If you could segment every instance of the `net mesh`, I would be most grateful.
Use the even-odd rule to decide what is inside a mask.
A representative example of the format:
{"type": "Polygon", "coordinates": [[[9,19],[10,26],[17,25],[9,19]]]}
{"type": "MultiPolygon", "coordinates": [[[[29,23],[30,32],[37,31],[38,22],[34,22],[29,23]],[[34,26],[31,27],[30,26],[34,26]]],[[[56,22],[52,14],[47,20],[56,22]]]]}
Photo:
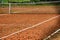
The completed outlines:
{"type": "Polygon", "coordinates": [[[9,4],[0,4],[0,14],[5,14],[9,13],[9,4]]]}
{"type": "MultiPolygon", "coordinates": [[[[26,9],[27,6],[27,10],[28,10],[29,5],[31,7],[34,6],[35,8],[36,6],[44,6],[47,5],[47,6],[52,5],[52,6],[57,6],[57,5],[60,6],[60,1],[52,1],[50,0],[48,1],[48,0],[44,0],[44,1],[40,0],[40,2],[39,1],[37,1],[36,0],[34,1],[34,0],[33,1],[31,0],[30,1],[21,1],[21,2],[17,2],[17,1],[7,1],[6,3],[4,2],[4,3],[2,3],[0,2],[0,8],[1,10],[0,13],[22,13],[23,12],[24,13],[25,11],[22,11],[26,9]],[[7,3],[7,2],[9,2],[7,3]],[[31,2],[32,1],[32,2],[31,2]]],[[[29,11],[27,11],[27,14],[29,11]]],[[[33,8],[32,10],[34,10],[33,8]]],[[[33,11],[34,12],[34,11],[33,11]]]]}

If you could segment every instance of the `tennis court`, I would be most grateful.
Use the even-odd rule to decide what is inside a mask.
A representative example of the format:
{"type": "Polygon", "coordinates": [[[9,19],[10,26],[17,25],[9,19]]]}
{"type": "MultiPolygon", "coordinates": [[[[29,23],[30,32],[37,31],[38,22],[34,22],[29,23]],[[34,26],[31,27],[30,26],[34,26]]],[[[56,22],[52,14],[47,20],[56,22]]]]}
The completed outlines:
{"type": "MultiPolygon", "coordinates": [[[[50,6],[49,5],[43,6],[43,5],[41,6],[41,5],[38,5],[36,6],[36,5],[32,6],[31,5],[25,5],[24,7],[23,5],[19,5],[19,3],[16,3],[16,4],[14,3],[12,4],[12,3],[10,3],[8,4],[7,3],[3,5],[1,4],[0,5],[2,5],[2,6],[0,6],[0,38],[1,40],[43,40],[48,37],[50,35],[55,32],[54,31],[56,31],[56,30],[60,29],[60,6],[55,6],[55,5],[54,6],[53,5],[50,5],[50,6]],[[7,4],[7,5],[6,4],[7,4]],[[13,4],[14,4],[14,5],[13,4]],[[18,4],[18,5],[17,5],[18,4]]],[[[46,39],[46,40],[51,40],[51,39],[46,39]]],[[[56,40],[52,38],[53,40],[56,40]]],[[[59,35],[60,36],[60,35],[59,35]]]]}
{"type": "Polygon", "coordinates": [[[59,25],[60,25],[59,22],[59,17],[57,17],[55,16],[59,16],[59,14],[7,14],[9,15],[0,16],[0,33],[1,31],[0,35],[2,35],[0,37],[8,36],[7,38],[2,38],[2,40],[18,40],[16,39],[20,40],[28,40],[26,39],[31,40],[29,39],[34,40],[36,39],[36,40],[40,39],[41,40],[40,37],[42,38],[42,39],[46,37],[53,32],[60,28],[59,25]],[[57,18],[55,18],[51,20],[46,22],[47,23],[42,23],[42,24],[35,27],[29,29],[22,32],[19,32],[13,35],[9,36],[7,35],[9,35],[18,31],[22,30],[26,28],[32,27],[32,26],[45,21],[52,18],[55,17],[57,18]],[[41,35],[46,34],[43,36],[41,35]],[[22,17],[22,18],[21,19],[21,17],[22,17]],[[48,31],[47,32],[47,30],[48,30],[48,31]],[[52,30],[53,30],[53,31],[52,32],[52,30]],[[46,33],[45,34],[45,32],[46,32],[46,33]],[[47,35],[47,33],[48,33],[48,34],[47,35]],[[39,35],[41,36],[38,36],[39,35]],[[35,38],[34,39],[34,37],[35,37],[35,38]],[[20,38],[21,39],[19,39],[19,38],[20,38]]]}

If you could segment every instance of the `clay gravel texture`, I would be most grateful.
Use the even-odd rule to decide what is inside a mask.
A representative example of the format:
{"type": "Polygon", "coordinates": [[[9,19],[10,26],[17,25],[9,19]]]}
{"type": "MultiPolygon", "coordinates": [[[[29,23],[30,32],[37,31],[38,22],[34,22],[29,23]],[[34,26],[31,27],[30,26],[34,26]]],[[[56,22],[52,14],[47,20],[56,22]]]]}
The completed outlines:
{"type": "Polygon", "coordinates": [[[0,7],[0,13],[3,14],[4,12],[4,14],[9,13],[10,10],[10,13],[60,13],[59,10],[60,12],[60,6],[11,6],[11,8],[8,7],[10,6],[6,7],[0,7]]]}
{"type": "MultiPolygon", "coordinates": [[[[20,30],[22,30],[26,28],[30,27],[38,23],[40,23],[49,19],[56,16],[60,15],[60,14],[56,14],[58,13],[54,14],[10,14],[4,15],[0,15],[0,38],[11,34],[20,30]]],[[[60,24],[60,18],[59,20],[60,17],[59,17],[57,18],[56,18],[52,20],[42,24],[30,29],[26,30],[22,32],[17,33],[11,36],[6,37],[8,38],[4,38],[1,40],[42,40],[55,31],[60,28],[59,26],[60,24]]]]}
{"type": "MultiPolygon", "coordinates": [[[[31,28],[22,32],[19,32],[13,35],[9,36],[8,35],[9,35],[18,31],[22,30],[26,28],[31,27],[36,24],[40,23],[49,19],[53,17],[55,17],[59,15],[60,15],[59,12],[60,14],[60,6],[17,6],[13,7],[12,5],[10,12],[11,10],[11,13],[17,13],[15,14],[8,14],[9,12],[9,8],[7,7],[2,8],[4,7],[1,8],[0,6],[0,14],[1,12],[0,17],[0,38],[3,37],[7,36],[9,37],[3,38],[0,40],[42,40],[52,33],[58,29],[60,29],[60,17],[54,19],[42,24],[37,26],[33,28],[31,28]],[[18,15],[18,13],[19,13],[19,14],[18,15]]],[[[55,40],[57,39],[52,39],[55,40]]]]}
{"type": "Polygon", "coordinates": [[[47,40],[60,40],[60,31],[58,32],[50,38],[47,40]]]}

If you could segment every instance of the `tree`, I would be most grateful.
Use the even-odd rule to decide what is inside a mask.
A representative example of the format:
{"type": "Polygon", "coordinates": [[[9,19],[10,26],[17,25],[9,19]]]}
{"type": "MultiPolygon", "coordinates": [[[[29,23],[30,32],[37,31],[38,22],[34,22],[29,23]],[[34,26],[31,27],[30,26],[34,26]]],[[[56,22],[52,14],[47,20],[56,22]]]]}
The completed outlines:
{"type": "Polygon", "coordinates": [[[0,0],[0,3],[2,3],[2,0],[0,0]]]}

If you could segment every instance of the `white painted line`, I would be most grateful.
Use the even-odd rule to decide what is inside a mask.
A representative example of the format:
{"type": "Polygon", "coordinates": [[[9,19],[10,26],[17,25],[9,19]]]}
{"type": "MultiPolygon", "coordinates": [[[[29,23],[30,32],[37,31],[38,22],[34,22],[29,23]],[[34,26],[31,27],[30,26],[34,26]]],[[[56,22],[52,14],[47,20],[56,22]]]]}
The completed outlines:
{"type": "MultiPolygon", "coordinates": [[[[56,18],[60,17],[60,15],[59,15],[57,16],[56,16],[44,21],[36,24],[30,27],[23,29],[13,33],[6,36],[0,38],[1,39],[3,39],[13,35],[17,33],[22,32],[29,29],[36,27],[42,24],[52,20],[56,18]]],[[[2,33],[2,35],[3,35],[3,34],[2,33]]]]}
{"type": "Polygon", "coordinates": [[[46,40],[50,38],[58,32],[60,31],[60,29],[59,29],[53,33],[43,40],[46,40]]]}
{"type": "Polygon", "coordinates": [[[0,16],[9,15],[7,14],[0,14],[0,16]]]}

